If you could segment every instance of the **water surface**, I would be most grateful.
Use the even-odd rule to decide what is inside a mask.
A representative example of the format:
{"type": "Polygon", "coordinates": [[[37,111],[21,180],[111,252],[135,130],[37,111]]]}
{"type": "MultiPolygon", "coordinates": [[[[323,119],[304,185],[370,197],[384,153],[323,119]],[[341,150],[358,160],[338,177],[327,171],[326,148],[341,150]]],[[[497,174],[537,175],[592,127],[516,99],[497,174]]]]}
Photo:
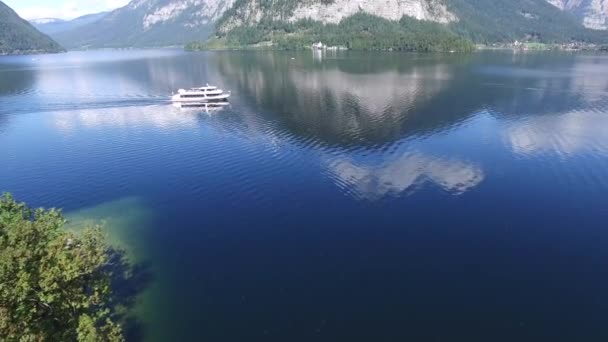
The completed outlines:
{"type": "Polygon", "coordinates": [[[335,54],[247,52],[186,53],[174,50],[81,52],[39,57],[0,57],[0,188],[36,206],[61,207],[75,220],[106,220],[110,234],[151,270],[154,278],[140,298],[137,310],[144,340],[166,341],[605,341],[608,337],[608,96],[608,55],[482,53],[465,56],[364,53],[335,54]],[[230,108],[220,112],[175,109],[166,100],[174,89],[213,83],[233,92],[230,108]]]}

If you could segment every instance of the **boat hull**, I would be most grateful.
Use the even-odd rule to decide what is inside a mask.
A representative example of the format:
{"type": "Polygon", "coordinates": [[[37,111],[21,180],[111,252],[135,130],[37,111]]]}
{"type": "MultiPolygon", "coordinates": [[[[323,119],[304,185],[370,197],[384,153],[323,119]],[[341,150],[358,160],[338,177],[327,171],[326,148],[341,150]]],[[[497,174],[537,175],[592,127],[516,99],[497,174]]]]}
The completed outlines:
{"type": "Polygon", "coordinates": [[[189,97],[184,97],[179,94],[172,96],[172,102],[183,103],[201,103],[222,102],[227,101],[230,96],[230,94],[215,95],[211,96],[189,97]]]}
{"type": "Polygon", "coordinates": [[[182,109],[189,109],[200,110],[200,109],[208,111],[215,110],[219,110],[227,107],[230,105],[229,102],[174,102],[173,105],[174,107],[182,109]]]}

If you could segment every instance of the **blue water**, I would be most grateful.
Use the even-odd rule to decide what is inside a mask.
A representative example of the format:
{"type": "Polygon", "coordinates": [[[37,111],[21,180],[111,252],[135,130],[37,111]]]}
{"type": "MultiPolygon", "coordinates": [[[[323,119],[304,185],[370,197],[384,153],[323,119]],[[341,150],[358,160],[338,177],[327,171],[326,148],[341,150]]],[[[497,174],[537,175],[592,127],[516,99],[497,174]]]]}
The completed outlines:
{"type": "Polygon", "coordinates": [[[130,335],[133,340],[180,341],[604,341],[608,340],[608,55],[481,53],[464,56],[364,53],[333,54],[250,52],[185,53],[175,50],[83,52],[32,57],[0,57],[0,191],[7,191],[35,206],[62,207],[69,216],[108,220],[109,229],[152,270],[152,280],[138,302],[139,333],[130,335]],[[232,92],[231,106],[218,112],[174,108],[167,100],[173,90],[209,82],[232,92]]]}

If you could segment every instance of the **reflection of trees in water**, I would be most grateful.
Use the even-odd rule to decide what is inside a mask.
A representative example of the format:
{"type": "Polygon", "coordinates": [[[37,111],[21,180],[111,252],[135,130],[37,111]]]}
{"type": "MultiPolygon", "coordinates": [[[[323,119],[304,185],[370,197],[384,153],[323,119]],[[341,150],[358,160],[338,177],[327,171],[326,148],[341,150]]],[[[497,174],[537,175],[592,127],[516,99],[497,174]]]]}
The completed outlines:
{"type": "Polygon", "coordinates": [[[252,103],[260,107],[259,111],[282,123],[294,135],[302,137],[312,136],[325,142],[345,145],[360,144],[379,144],[401,137],[408,117],[425,103],[431,101],[451,80],[451,70],[446,64],[438,63],[434,60],[419,60],[415,62],[400,62],[395,58],[387,59],[386,63],[359,65],[359,58],[348,58],[328,60],[322,64],[316,64],[311,60],[300,56],[294,61],[281,54],[233,54],[217,60],[219,70],[226,78],[237,82],[242,94],[247,94],[252,103]],[[356,73],[342,71],[356,68],[356,73]]]}
{"type": "Polygon", "coordinates": [[[31,91],[36,80],[36,70],[26,69],[10,68],[13,66],[9,65],[5,66],[4,69],[0,64],[0,95],[1,97],[27,93],[31,91]]]}
{"type": "Polygon", "coordinates": [[[12,65],[8,65],[3,67],[0,64],[0,103],[4,104],[0,108],[0,130],[8,123],[10,114],[12,116],[12,112],[7,104],[16,100],[14,97],[32,92],[36,79],[36,71],[24,69],[20,70],[11,69],[7,70],[12,65]]]}
{"type": "MultiPolygon", "coordinates": [[[[454,59],[450,56],[408,59],[409,55],[395,54],[375,60],[365,57],[325,59],[321,62],[298,55],[295,61],[285,54],[253,53],[235,53],[213,60],[226,82],[236,82],[240,97],[245,99],[252,112],[277,125],[281,135],[311,143],[312,139],[325,144],[347,147],[379,148],[407,137],[431,135],[453,129],[479,115],[488,115],[501,124],[495,133],[516,153],[524,154],[550,151],[567,154],[589,148],[608,153],[608,136],[598,128],[604,120],[598,115],[608,104],[608,69],[597,65],[606,58],[556,54],[544,55],[512,55],[504,53],[483,53],[454,59]]],[[[485,177],[482,168],[471,162],[409,149],[404,145],[393,145],[390,151],[363,156],[347,152],[338,156],[324,154],[323,159],[331,178],[349,194],[360,199],[373,200],[414,191],[425,184],[431,184],[451,194],[463,193],[479,185],[485,177]]]]}
{"type": "Polygon", "coordinates": [[[606,57],[557,54],[516,55],[506,64],[481,68],[480,73],[484,81],[483,95],[492,99],[493,114],[501,116],[515,116],[528,115],[533,116],[547,114],[553,115],[579,109],[590,108],[603,104],[607,98],[606,93],[608,86],[608,68],[597,65],[597,61],[606,57]]]}
{"type": "Polygon", "coordinates": [[[134,314],[138,299],[146,290],[154,280],[154,276],[151,267],[148,263],[139,263],[132,266],[123,250],[110,249],[110,256],[106,267],[112,275],[110,280],[112,291],[108,303],[115,315],[114,320],[122,324],[123,333],[128,341],[143,341],[145,328],[142,321],[134,314]]]}
{"type": "MultiPolygon", "coordinates": [[[[292,136],[305,140],[317,139],[325,143],[348,147],[355,146],[383,145],[399,139],[408,134],[420,134],[422,129],[432,130],[452,124],[460,118],[450,116],[451,112],[445,110],[445,104],[435,101],[453,81],[453,67],[434,60],[402,63],[398,66],[380,63],[378,69],[370,64],[368,73],[361,69],[354,73],[345,72],[349,67],[338,67],[344,63],[357,63],[356,59],[333,60],[326,65],[310,64],[306,62],[290,64],[284,56],[273,54],[251,54],[247,55],[233,55],[218,61],[219,70],[228,79],[235,80],[254,108],[270,121],[275,121],[292,136]],[[248,58],[248,64],[241,58],[248,58]]],[[[480,167],[468,162],[431,155],[406,149],[398,149],[389,153],[373,153],[373,157],[357,157],[347,152],[335,156],[324,153],[323,162],[334,182],[348,194],[358,199],[377,200],[391,195],[398,196],[421,187],[426,183],[430,183],[453,195],[463,193],[483,182],[484,172],[480,167]]]]}
{"type": "Polygon", "coordinates": [[[506,123],[503,135],[514,152],[520,154],[542,153],[551,152],[564,156],[583,151],[591,151],[604,154],[608,153],[608,135],[602,129],[607,121],[603,114],[608,106],[608,57],[563,54],[557,55],[534,54],[514,57],[512,69],[496,68],[483,71],[491,76],[501,75],[502,84],[493,85],[494,91],[500,91],[509,94],[495,99],[491,113],[506,123]]]}
{"type": "Polygon", "coordinates": [[[116,319],[122,323],[122,327],[128,341],[143,341],[152,327],[158,325],[158,322],[151,322],[146,315],[145,309],[146,303],[154,303],[153,287],[157,285],[158,270],[150,246],[150,238],[148,234],[155,220],[154,213],[145,201],[136,197],[128,197],[110,201],[85,208],[80,208],[70,212],[65,216],[68,220],[67,230],[77,230],[103,221],[103,230],[107,237],[112,252],[107,267],[113,274],[111,281],[112,293],[109,304],[118,309],[116,319]]]}
{"type": "Polygon", "coordinates": [[[325,58],[321,64],[307,55],[297,55],[295,61],[287,54],[259,53],[234,53],[220,55],[211,59],[227,82],[235,81],[240,90],[239,96],[244,97],[269,119],[277,121],[295,136],[302,138],[315,138],[327,143],[347,146],[384,144],[411,135],[429,134],[454,127],[482,110],[490,109],[490,113],[500,118],[524,114],[529,116],[562,113],[605,101],[604,92],[608,87],[608,77],[602,72],[598,78],[590,66],[598,63],[597,59],[581,56],[552,54],[544,55],[479,54],[468,56],[432,56],[397,54],[358,54],[325,58]]]}

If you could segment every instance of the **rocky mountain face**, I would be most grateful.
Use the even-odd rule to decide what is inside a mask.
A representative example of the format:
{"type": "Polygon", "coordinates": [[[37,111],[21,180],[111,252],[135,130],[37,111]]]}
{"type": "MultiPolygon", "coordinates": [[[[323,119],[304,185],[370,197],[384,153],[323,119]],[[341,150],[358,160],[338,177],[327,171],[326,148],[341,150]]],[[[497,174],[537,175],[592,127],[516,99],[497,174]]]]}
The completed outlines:
{"type": "Polygon", "coordinates": [[[52,35],[60,42],[70,48],[95,48],[132,46],[136,47],[182,45],[190,41],[205,39],[213,29],[213,23],[228,9],[233,6],[234,0],[134,0],[126,6],[112,11],[99,20],[80,27],[52,35]]]}
{"type": "Polygon", "coordinates": [[[37,25],[65,47],[78,49],[89,48],[173,46],[182,45],[195,41],[204,41],[215,32],[221,37],[237,28],[244,28],[240,33],[255,38],[255,34],[273,30],[277,23],[290,25],[305,19],[327,24],[336,24],[357,15],[361,20],[364,14],[395,21],[404,17],[438,24],[445,30],[479,43],[508,42],[516,40],[559,41],[579,40],[584,41],[608,41],[598,35],[603,33],[585,29],[583,23],[587,28],[602,29],[608,28],[606,16],[608,0],[348,0],[132,0],[128,5],[97,17],[64,22],[37,23],[37,25]]]}
{"type": "Polygon", "coordinates": [[[236,27],[250,25],[255,25],[265,19],[269,19],[293,22],[303,19],[310,19],[326,23],[338,23],[345,18],[361,12],[392,20],[399,20],[405,15],[416,19],[444,23],[458,21],[457,17],[449,11],[441,0],[315,0],[291,1],[278,1],[270,3],[260,0],[238,1],[234,6],[220,22],[218,29],[222,32],[226,32],[236,27]]]}
{"type": "Polygon", "coordinates": [[[50,38],[39,31],[29,23],[20,17],[9,7],[0,1],[0,55],[7,54],[51,53],[65,51],[62,47],[50,38]]]}
{"type": "Polygon", "coordinates": [[[579,19],[585,27],[596,30],[608,30],[608,0],[546,0],[550,3],[560,9],[571,13],[579,19]]]}
{"type": "MultiPolygon", "coordinates": [[[[481,44],[506,43],[516,41],[559,42],[582,41],[602,43],[608,42],[608,36],[604,37],[601,33],[587,29],[574,16],[558,7],[563,5],[562,9],[568,9],[577,4],[576,8],[583,8],[586,2],[596,7],[607,0],[348,0],[238,0],[217,23],[217,37],[240,43],[251,44],[259,38],[275,40],[278,33],[289,39],[291,31],[299,31],[306,34],[315,33],[315,39],[328,40],[327,36],[323,37],[323,30],[302,22],[302,18],[327,24],[344,23],[346,18],[358,17],[356,28],[364,28],[352,34],[360,36],[388,25],[383,20],[418,19],[430,23],[459,36],[481,44]],[[382,20],[372,22],[364,15],[371,15],[382,20]]],[[[421,34],[415,40],[428,40],[429,35],[421,34]]],[[[413,23],[401,32],[412,32],[413,23]]],[[[367,40],[382,40],[375,31],[375,36],[367,40]]],[[[344,37],[339,43],[344,43],[344,40],[352,41],[354,37],[344,37]]],[[[598,27],[599,19],[595,19],[595,27],[598,27]]],[[[428,31],[432,26],[427,26],[423,31],[428,31]]],[[[593,20],[587,19],[587,27],[593,20]]],[[[341,36],[349,36],[344,31],[341,36]]]]}

